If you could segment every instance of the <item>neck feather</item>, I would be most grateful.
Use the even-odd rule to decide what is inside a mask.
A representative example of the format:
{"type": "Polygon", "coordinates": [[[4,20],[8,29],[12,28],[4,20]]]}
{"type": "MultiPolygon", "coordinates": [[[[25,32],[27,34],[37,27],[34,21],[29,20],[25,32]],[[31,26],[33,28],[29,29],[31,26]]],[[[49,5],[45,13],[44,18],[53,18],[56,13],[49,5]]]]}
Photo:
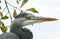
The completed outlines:
{"type": "Polygon", "coordinates": [[[12,24],[10,28],[10,32],[16,32],[20,30],[22,29],[20,28],[22,28],[20,24],[16,23],[15,23],[13,24],[12,24]]]}

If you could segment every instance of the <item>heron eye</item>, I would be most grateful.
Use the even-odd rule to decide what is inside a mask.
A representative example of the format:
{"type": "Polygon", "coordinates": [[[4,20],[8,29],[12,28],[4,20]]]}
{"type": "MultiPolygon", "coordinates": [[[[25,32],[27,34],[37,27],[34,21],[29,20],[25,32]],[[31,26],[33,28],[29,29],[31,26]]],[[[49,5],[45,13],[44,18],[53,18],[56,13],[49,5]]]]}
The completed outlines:
{"type": "Polygon", "coordinates": [[[31,18],[31,16],[27,16],[26,19],[30,20],[31,18]]]}

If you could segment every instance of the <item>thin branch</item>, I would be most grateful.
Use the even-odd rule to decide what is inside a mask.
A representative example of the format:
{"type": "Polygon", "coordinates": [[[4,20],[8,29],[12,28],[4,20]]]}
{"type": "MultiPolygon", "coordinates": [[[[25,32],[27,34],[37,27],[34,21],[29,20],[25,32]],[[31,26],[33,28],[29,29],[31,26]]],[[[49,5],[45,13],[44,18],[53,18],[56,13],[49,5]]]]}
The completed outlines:
{"type": "Polygon", "coordinates": [[[6,7],[1,11],[4,12],[6,8],[6,7]]]}
{"type": "Polygon", "coordinates": [[[5,1],[6,7],[10,16],[11,20],[12,23],[12,18],[8,7],[7,2],[6,0],[5,1]]]}
{"type": "MultiPolygon", "coordinates": [[[[4,12],[6,8],[6,7],[1,11],[4,12]]],[[[8,13],[8,12],[4,15],[6,16],[8,13]]]]}
{"type": "Polygon", "coordinates": [[[8,4],[14,8],[19,9],[17,10],[21,10],[16,7],[7,2],[7,4],[8,4]]]}

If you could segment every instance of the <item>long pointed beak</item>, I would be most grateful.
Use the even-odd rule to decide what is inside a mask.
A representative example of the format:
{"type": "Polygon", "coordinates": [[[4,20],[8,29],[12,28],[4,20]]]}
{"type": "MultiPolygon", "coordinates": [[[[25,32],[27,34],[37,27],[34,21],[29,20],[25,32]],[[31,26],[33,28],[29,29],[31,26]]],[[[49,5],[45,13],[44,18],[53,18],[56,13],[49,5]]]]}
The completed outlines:
{"type": "Polygon", "coordinates": [[[36,17],[32,20],[34,20],[38,22],[47,22],[50,21],[48,22],[53,21],[59,20],[54,18],[42,17],[36,17]]]}
{"type": "Polygon", "coordinates": [[[47,22],[59,20],[54,18],[42,17],[34,17],[29,20],[26,20],[23,24],[23,26],[36,23],[47,22]]]}

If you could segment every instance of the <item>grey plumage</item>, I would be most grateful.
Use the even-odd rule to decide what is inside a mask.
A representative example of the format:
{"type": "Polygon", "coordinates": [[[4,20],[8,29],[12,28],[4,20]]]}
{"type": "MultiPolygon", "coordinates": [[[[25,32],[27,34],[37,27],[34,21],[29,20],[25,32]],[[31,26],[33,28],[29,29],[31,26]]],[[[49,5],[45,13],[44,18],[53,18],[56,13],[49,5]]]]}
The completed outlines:
{"type": "Polygon", "coordinates": [[[10,32],[14,33],[21,39],[32,39],[33,38],[33,34],[32,33],[29,29],[25,28],[22,28],[17,24],[18,25],[14,24],[14,26],[12,26],[11,25],[10,32]]]}
{"type": "Polygon", "coordinates": [[[17,24],[19,23],[14,22],[14,25],[11,26],[10,31],[10,32],[14,33],[21,39],[32,39],[33,36],[31,31],[27,31],[30,29],[19,27],[22,25],[17,24]]]}
{"type": "Polygon", "coordinates": [[[16,34],[12,33],[4,33],[0,35],[0,39],[19,39],[19,38],[16,34]]]}

